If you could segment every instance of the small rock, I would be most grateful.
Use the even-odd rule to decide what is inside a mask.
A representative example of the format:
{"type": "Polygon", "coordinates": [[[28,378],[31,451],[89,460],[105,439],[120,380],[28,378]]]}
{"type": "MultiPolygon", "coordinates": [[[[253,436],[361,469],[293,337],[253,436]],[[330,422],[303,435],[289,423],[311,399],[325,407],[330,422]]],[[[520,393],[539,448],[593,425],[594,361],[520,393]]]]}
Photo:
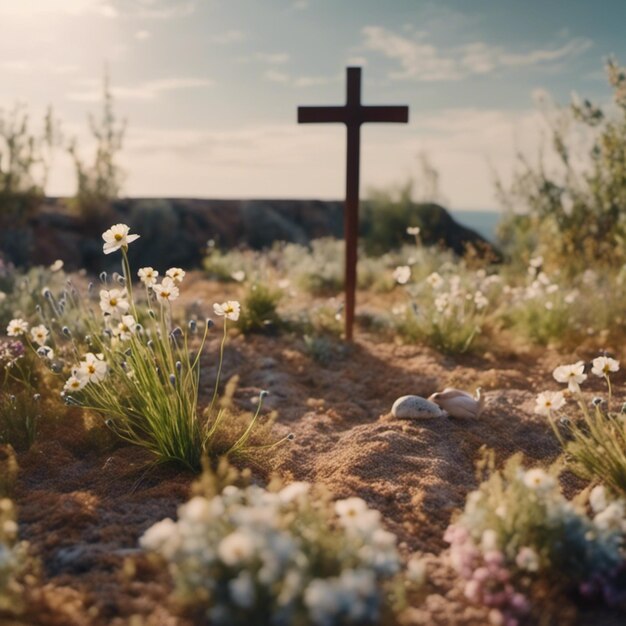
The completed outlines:
{"type": "Polygon", "coordinates": [[[422,397],[413,395],[407,395],[399,398],[394,402],[391,411],[393,417],[400,419],[424,419],[444,416],[445,414],[438,405],[422,397]]]}

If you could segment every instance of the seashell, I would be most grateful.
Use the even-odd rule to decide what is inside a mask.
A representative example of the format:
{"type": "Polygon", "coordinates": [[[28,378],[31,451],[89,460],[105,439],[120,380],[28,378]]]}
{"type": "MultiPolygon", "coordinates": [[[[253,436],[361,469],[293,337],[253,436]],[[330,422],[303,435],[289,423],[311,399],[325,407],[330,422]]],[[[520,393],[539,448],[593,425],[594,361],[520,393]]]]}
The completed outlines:
{"type": "Polygon", "coordinates": [[[395,401],[392,407],[391,412],[394,417],[400,419],[425,419],[445,416],[445,414],[437,404],[419,396],[411,395],[407,395],[399,398],[395,401]]]}
{"type": "Polygon", "coordinates": [[[442,392],[438,392],[431,395],[428,400],[436,404],[445,411],[452,417],[463,418],[476,418],[480,416],[484,408],[484,398],[479,387],[474,396],[462,390],[451,388],[446,388],[442,392]]]}

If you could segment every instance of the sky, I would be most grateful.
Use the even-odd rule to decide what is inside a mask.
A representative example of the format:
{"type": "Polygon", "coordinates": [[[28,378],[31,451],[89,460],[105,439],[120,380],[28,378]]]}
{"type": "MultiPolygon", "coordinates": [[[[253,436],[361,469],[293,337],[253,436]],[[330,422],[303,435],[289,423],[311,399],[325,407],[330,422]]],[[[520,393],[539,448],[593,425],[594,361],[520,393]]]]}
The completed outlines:
{"type": "MultiPolygon", "coordinates": [[[[416,176],[419,194],[420,155],[425,155],[439,173],[441,194],[451,209],[496,209],[494,170],[506,181],[513,171],[518,150],[535,157],[545,141],[545,117],[536,103],[542,98],[566,105],[574,92],[602,103],[611,98],[602,65],[611,54],[626,64],[626,3],[622,0],[437,0],[0,0],[0,109],[8,110],[18,102],[25,103],[35,121],[52,104],[66,137],[76,137],[82,155],[88,162],[93,152],[86,119],[100,110],[104,67],[109,69],[116,113],[128,123],[120,161],[126,172],[123,195],[147,197],[282,198],[341,199],[345,188],[345,128],[340,124],[297,125],[297,105],[342,105],[345,101],[345,67],[363,67],[362,103],[410,106],[410,124],[369,124],[361,129],[361,196],[373,188],[392,187],[416,176]]],[[[76,185],[70,158],[60,150],[54,162],[47,190],[50,195],[71,195],[76,185]]]]}

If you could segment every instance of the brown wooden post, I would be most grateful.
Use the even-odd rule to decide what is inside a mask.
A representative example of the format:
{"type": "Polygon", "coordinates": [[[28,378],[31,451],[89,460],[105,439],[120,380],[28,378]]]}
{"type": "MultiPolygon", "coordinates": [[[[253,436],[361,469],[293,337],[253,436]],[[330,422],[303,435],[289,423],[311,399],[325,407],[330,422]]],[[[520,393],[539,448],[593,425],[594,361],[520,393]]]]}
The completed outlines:
{"type": "Polygon", "coordinates": [[[361,67],[347,67],[347,94],[345,106],[317,107],[298,107],[298,123],[344,123],[347,128],[346,191],[344,219],[345,254],[345,339],[351,341],[353,337],[357,276],[357,260],[359,209],[360,143],[360,128],[362,123],[371,122],[389,122],[408,123],[408,106],[361,106],[361,67]]]}

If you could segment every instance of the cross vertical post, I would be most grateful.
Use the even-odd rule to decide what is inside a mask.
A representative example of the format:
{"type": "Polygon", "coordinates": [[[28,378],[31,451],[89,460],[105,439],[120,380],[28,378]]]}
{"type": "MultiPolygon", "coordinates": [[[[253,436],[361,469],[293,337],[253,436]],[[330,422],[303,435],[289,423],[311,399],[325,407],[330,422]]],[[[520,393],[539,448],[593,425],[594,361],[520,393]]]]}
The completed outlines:
{"type": "Polygon", "coordinates": [[[347,67],[347,97],[345,106],[315,107],[298,107],[298,123],[344,123],[347,128],[346,179],[346,192],[344,220],[345,254],[345,339],[352,342],[356,299],[358,230],[359,216],[360,136],[361,124],[367,122],[387,122],[408,123],[408,106],[362,106],[361,101],[361,67],[347,67]]]}

